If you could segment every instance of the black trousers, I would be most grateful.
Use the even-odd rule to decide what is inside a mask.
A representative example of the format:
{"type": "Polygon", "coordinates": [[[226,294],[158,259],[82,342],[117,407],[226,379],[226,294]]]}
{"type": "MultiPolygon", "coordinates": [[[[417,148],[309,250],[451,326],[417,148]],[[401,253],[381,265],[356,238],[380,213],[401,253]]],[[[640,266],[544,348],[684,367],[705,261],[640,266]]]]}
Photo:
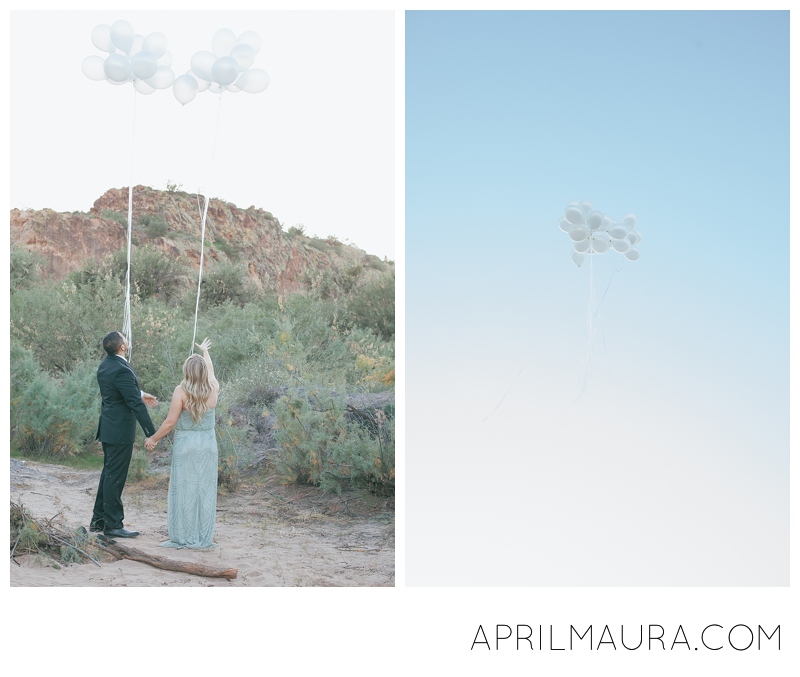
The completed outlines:
{"type": "Polygon", "coordinates": [[[126,481],[133,450],[133,443],[121,444],[102,443],[104,455],[104,464],[99,483],[91,524],[100,526],[106,529],[118,529],[123,527],[124,510],[121,500],[121,495],[126,481]]]}

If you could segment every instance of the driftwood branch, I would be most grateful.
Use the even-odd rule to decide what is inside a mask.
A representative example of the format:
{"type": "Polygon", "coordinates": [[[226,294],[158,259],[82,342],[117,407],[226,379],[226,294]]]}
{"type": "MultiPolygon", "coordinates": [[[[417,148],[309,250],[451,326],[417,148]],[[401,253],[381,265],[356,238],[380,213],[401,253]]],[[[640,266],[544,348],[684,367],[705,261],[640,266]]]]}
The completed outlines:
{"type": "Polygon", "coordinates": [[[235,579],[238,574],[238,570],[234,568],[219,569],[200,564],[173,560],[153,555],[115,543],[97,541],[100,546],[118,559],[124,558],[141,562],[160,569],[181,572],[199,576],[216,578],[235,579]]]}

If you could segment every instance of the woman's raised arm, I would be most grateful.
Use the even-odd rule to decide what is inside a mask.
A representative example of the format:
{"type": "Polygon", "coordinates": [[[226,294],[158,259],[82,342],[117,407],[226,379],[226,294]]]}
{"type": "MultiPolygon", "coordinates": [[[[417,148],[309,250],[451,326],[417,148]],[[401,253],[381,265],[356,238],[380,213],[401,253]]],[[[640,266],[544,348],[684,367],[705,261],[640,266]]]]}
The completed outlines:
{"type": "Polygon", "coordinates": [[[199,348],[200,348],[203,354],[203,358],[206,364],[209,374],[209,382],[213,387],[218,388],[219,384],[215,377],[213,364],[209,354],[209,350],[211,343],[209,339],[205,338],[201,344],[194,344],[199,348]]]}

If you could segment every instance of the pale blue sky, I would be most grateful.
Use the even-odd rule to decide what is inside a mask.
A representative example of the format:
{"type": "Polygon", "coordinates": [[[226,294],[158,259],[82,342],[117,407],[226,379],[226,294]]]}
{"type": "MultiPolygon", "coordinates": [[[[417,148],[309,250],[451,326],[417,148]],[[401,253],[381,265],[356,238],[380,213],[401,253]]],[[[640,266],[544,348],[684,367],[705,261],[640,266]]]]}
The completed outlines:
{"type": "MultiPolygon", "coordinates": [[[[558,488],[571,505],[608,517],[606,528],[637,508],[636,497],[664,495],[641,519],[662,534],[672,518],[684,521],[684,531],[652,543],[670,546],[662,577],[623,575],[620,564],[634,546],[618,546],[607,567],[622,578],[557,577],[563,562],[538,571],[521,551],[512,551],[520,570],[494,579],[484,570],[464,573],[463,584],[525,584],[525,576],[540,575],[539,583],[750,584],[785,584],[788,580],[789,12],[411,12],[406,15],[406,296],[408,400],[408,487],[419,489],[408,499],[408,583],[447,583],[415,572],[414,559],[436,543],[426,539],[424,524],[437,503],[426,500],[426,477],[446,472],[453,486],[505,477],[495,488],[503,495],[535,494],[512,509],[548,510],[532,479],[558,488]],[[600,313],[602,336],[594,350],[596,366],[584,395],[575,403],[587,309],[589,264],[578,270],[570,260],[571,242],[556,226],[567,202],[586,198],[617,219],[633,211],[644,237],[641,260],[633,264],[612,253],[597,258],[593,274],[601,293],[612,280],[600,313]],[[617,470],[607,482],[577,489],[576,477],[598,457],[617,470]],[[678,574],[672,562],[694,551],[712,531],[719,541],[690,573],[678,574]],[[766,554],[759,561],[734,554],[743,543],[766,554]],[[453,432],[467,421],[470,431],[458,445],[453,432]],[[487,422],[480,423],[507,391],[503,404],[487,422]],[[738,563],[714,579],[713,572],[739,557],[738,563]]],[[[559,526],[597,533],[561,513],[559,526]]],[[[479,513],[502,523],[496,505],[479,513]]]]}

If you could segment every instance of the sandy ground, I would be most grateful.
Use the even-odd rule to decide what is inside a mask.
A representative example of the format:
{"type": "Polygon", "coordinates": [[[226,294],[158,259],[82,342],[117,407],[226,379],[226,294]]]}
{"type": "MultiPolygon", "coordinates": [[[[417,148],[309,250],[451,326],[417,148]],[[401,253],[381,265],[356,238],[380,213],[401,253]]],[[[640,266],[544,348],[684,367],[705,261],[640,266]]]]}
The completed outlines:
{"type": "MultiPolygon", "coordinates": [[[[127,486],[123,495],[126,528],[142,532],[136,539],[118,539],[120,544],[155,555],[220,568],[237,568],[238,576],[231,581],[168,571],[127,559],[115,561],[55,566],[52,561],[38,554],[16,555],[10,566],[10,586],[362,586],[394,586],[394,500],[361,492],[343,493],[342,498],[322,494],[313,487],[287,486],[255,474],[244,480],[236,491],[218,496],[216,535],[217,548],[209,551],[175,550],[158,546],[167,536],[166,514],[167,474],[127,486]]],[[[36,520],[57,517],[67,528],[88,527],[100,471],[89,471],[11,459],[11,501],[25,507],[36,520]]]]}

